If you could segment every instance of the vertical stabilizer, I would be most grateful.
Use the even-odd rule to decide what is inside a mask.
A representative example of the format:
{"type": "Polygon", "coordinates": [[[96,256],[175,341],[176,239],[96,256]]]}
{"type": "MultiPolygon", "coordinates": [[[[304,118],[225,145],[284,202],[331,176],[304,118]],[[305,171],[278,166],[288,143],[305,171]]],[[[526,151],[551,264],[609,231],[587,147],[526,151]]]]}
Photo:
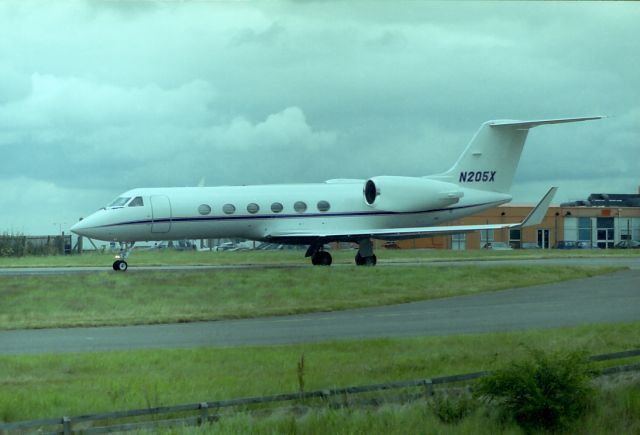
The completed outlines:
{"type": "Polygon", "coordinates": [[[458,160],[450,170],[443,174],[462,186],[477,189],[505,193],[509,192],[529,129],[540,125],[583,121],[603,118],[601,116],[593,117],[573,118],[527,121],[501,120],[488,121],[482,125],[458,160]]]}

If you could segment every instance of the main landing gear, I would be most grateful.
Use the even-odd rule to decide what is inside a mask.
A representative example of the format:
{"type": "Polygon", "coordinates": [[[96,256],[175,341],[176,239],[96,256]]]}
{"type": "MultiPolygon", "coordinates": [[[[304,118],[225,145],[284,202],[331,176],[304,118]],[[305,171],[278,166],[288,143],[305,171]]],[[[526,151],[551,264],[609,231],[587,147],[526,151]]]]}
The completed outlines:
{"type": "Polygon", "coordinates": [[[120,252],[115,256],[116,260],[112,266],[114,271],[124,272],[128,269],[128,265],[126,259],[133,248],[135,241],[130,244],[125,242],[120,242],[120,252]]]}
{"type": "Polygon", "coordinates": [[[356,265],[361,266],[375,266],[377,262],[377,258],[373,252],[373,244],[371,239],[363,239],[358,241],[359,247],[358,252],[355,257],[355,261],[356,265]]]}
{"type": "Polygon", "coordinates": [[[312,264],[314,265],[329,266],[332,264],[332,257],[329,252],[323,251],[317,251],[312,257],[312,264]]]}
{"type": "MultiPolygon", "coordinates": [[[[362,239],[358,241],[359,249],[355,257],[355,264],[359,266],[375,266],[377,262],[377,258],[373,252],[373,245],[370,239],[362,239]]],[[[328,266],[332,264],[332,258],[329,252],[323,250],[324,241],[319,241],[311,245],[310,245],[306,253],[305,257],[311,257],[312,264],[315,266],[328,266]]]]}

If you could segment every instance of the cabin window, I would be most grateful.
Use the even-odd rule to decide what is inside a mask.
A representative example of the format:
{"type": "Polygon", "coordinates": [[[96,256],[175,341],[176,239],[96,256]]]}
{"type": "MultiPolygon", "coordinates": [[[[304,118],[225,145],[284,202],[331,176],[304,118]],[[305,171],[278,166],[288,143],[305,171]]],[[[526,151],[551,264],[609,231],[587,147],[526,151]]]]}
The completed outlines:
{"type": "Polygon", "coordinates": [[[130,197],[119,197],[110,204],[109,203],[108,207],[124,207],[124,206],[130,199],[130,197]]]}
{"type": "Polygon", "coordinates": [[[294,203],[294,210],[299,213],[302,213],[306,211],[307,210],[307,206],[305,202],[301,201],[298,201],[294,203]]]}
{"type": "Polygon", "coordinates": [[[251,203],[247,205],[247,211],[252,214],[254,214],[258,212],[260,208],[259,208],[258,204],[254,203],[251,203]]]}
{"type": "Polygon", "coordinates": [[[234,205],[230,204],[225,204],[223,207],[223,212],[226,214],[231,214],[235,213],[236,209],[234,205]]]}
{"type": "Polygon", "coordinates": [[[330,205],[329,202],[322,200],[317,203],[317,207],[320,212],[325,212],[329,210],[330,209],[330,205]]]}
{"type": "Polygon", "coordinates": [[[136,197],[127,205],[130,207],[137,207],[144,206],[143,198],[140,196],[136,197]]]}
{"type": "Polygon", "coordinates": [[[274,213],[278,213],[282,212],[283,208],[283,206],[282,204],[278,202],[275,202],[271,204],[271,211],[274,213]]]}
{"type": "Polygon", "coordinates": [[[210,206],[206,204],[203,204],[199,206],[198,209],[199,214],[204,215],[208,215],[210,214],[212,209],[211,208],[210,206]]]}

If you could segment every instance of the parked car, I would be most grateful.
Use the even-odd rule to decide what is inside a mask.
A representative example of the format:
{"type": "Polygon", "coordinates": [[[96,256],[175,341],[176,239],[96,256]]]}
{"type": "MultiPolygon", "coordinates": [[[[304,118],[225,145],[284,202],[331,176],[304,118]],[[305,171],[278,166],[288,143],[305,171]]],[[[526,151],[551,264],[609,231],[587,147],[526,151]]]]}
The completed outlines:
{"type": "Polygon", "coordinates": [[[487,242],[483,247],[483,249],[494,250],[513,250],[513,248],[506,243],[504,242],[487,242]]]}
{"type": "Polygon", "coordinates": [[[523,242],[521,245],[521,249],[541,249],[539,245],[537,243],[531,242],[523,242]]]}
{"type": "Polygon", "coordinates": [[[639,241],[629,240],[624,240],[622,241],[621,241],[615,245],[616,248],[625,249],[640,249],[640,243],[639,241]]]}
{"type": "Polygon", "coordinates": [[[589,241],[578,241],[577,244],[577,248],[580,249],[596,249],[598,248],[597,244],[593,243],[589,241]]]}
{"type": "Polygon", "coordinates": [[[577,249],[578,247],[578,242],[574,241],[558,241],[554,247],[556,249],[577,249]]]}
{"type": "Polygon", "coordinates": [[[153,250],[156,249],[163,249],[172,248],[179,251],[190,250],[196,250],[197,248],[196,244],[190,240],[176,240],[171,242],[165,241],[158,242],[153,245],[149,249],[153,250]]]}

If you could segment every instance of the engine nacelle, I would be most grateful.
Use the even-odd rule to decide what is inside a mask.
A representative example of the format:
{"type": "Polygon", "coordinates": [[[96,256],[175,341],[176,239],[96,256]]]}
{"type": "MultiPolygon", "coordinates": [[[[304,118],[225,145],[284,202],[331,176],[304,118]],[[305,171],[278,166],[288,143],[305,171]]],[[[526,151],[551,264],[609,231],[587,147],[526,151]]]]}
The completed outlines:
{"type": "Polygon", "coordinates": [[[425,178],[394,176],[377,176],[366,181],[364,187],[364,199],[366,204],[377,210],[397,212],[418,212],[447,207],[458,202],[464,196],[460,187],[454,184],[425,178]]]}

